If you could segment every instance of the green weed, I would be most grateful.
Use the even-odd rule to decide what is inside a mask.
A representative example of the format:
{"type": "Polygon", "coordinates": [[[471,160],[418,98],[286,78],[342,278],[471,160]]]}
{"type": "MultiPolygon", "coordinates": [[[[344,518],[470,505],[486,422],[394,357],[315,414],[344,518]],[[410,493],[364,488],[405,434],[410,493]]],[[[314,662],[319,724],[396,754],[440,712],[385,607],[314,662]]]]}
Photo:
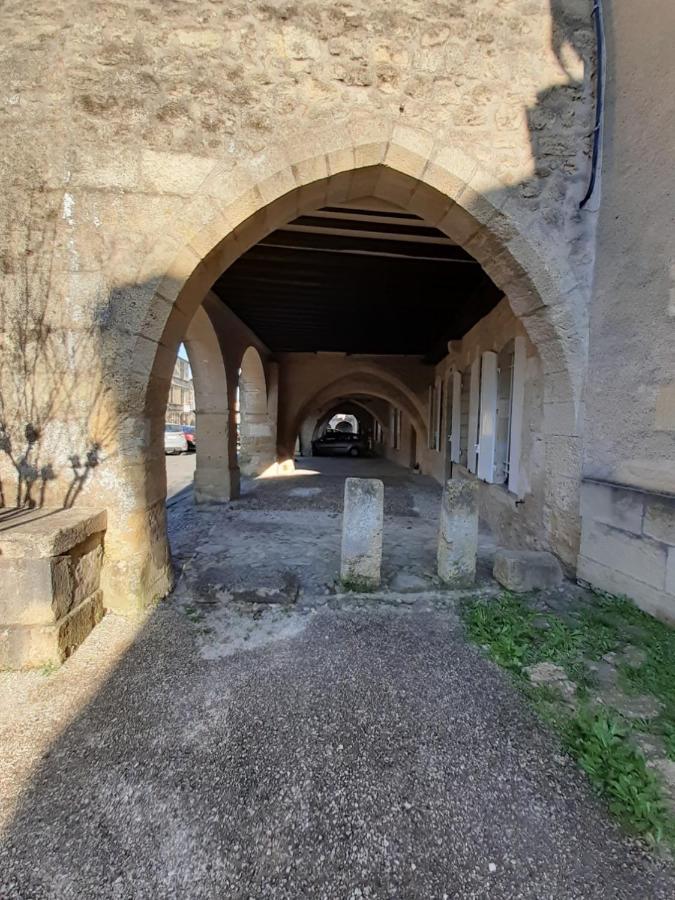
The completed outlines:
{"type": "Polygon", "coordinates": [[[354,576],[347,578],[341,578],[339,581],[339,587],[343,592],[364,593],[373,593],[376,589],[371,579],[363,577],[354,576]]]}
{"type": "Polygon", "coordinates": [[[607,799],[610,809],[628,829],[656,843],[668,838],[671,843],[675,837],[675,824],[670,817],[662,797],[659,781],[654,774],[647,769],[644,756],[629,743],[627,730],[618,717],[607,712],[585,708],[572,715],[560,730],[564,746],[588,776],[596,791],[607,799]]]}
{"type": "Polygon", "coordinates": [[[41,676],[48,677],[55,673],[59,669],[59,665],[55,660],[50,660],[44,664],[40,669],[41,676]]]}
{"type": "Polygon", "coordinates": [[[606,799],[611,810],[630,830],[653,842],[665,841],[675,846],[675,823],[663,801],[659,779],[647,768],[644,756],[629,740],[630,730],[618,714],[590,707],[587,701],[593,679],[587,663],[630,643],[644,651],[645,663],[638,667],[619,665],[620,676],[627,690],[656,695],[664,705],[664,711],[656,722],[633,723],[632,729],[660,734],[671,760],[675,757],[675,631],[646,615],[624,598],[599,595],[596,603],[580,611],[571,624],[552,614],[536,612],[528,607],[526,599],[506,593],[489,602],[472,601],[463,606],[462,613],[469,639],[485,647],[494,661],[512,673],[540,716],[559,736],[565,748],[586,773],[596,791],[606,799]],[[543,660],[562,666],[577,686],[576,707],[570,710],[553,687],[532,685],[522,670],[543,660]]]}
{"type": "Polygon", "coordinates": [[[197,624],[201,623],[205,617],[203,612],[199,609],[191,605],[187,605],[183,608],[186,616],[192,623],[197,624]]]}

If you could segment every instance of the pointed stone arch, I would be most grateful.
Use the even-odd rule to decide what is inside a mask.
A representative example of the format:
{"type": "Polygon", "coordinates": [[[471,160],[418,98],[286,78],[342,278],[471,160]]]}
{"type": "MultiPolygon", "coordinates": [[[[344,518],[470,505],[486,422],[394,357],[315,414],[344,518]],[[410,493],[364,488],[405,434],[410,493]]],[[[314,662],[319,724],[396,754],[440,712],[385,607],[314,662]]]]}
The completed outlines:
{"type": "Polygon", "coordinates": [[[227,502],[231,495],[231,464],[233,445],[231,434],[233,418],[231,414],[226,367],[217,333],[204,305],[198,308],[189,324],[185,335],[184,342],[193,377],[196,409],[196,466],[194,478],[194,494],[196,502],[227,502]]]}
{"type": "Polygon", "coordinates": [[[268,392],[264,366],[259,353],[253,346],[249,346],[243,353],[239,369],[239,468],[244,475],[259,475],[274,464],[276,455],[274,428],[268,413],[268,392]]]}
{"type": "Polygon", "coordinates": [[[324,386],[305,402],[294,418],[289,422],[284,423],[285,427],[281,437],[280,447],[294,446],[296,436],[301,434],[301,442],[305,444],[322,412],[334,404],[337,399],[357,395],[381,399],[405,412],[417,434],[420,441],[425,441],[427,433],[423,411],[416,399],[397,378],[383,373],[376,374],[368,370],[357,370],[324,386]]]}
{"type": "MultiPolygon", "coordinates": [[[[586,351],[584,295],[561,253],[538,232],[515,187],[506,186],[459,149],[438,145],[433,135],[418,129],[379,122],[358,123],[302,135],[298,140],[268,150],[232,168],[229,161],[215,164],[196,192],[180,230],[190,238],[166,236],[162,258],[154,258],[142,278],[150,290],[124,399],[130,410],[128,422],[163,416],[174,355],[197,308],[215,280],[238,258],[265,235],[304,212],[337,202],[368,196],[380,197],[424,218],[471,253],[506,296],[540,354],[545,374],[546,489],[547,501],[546,529],[551,547],[571,566],[575,562],[578,540],[579,423],[583,366],[586,351]]],[[[133,593],[141,602],[166,591],[169,573],[154,571],[152,561],[165,559],[165,536],[156,499],[150,507],[141,488],[135,488],[135,514],[156,524],[144,530],[148,556],[142,583],[134,583],[124,562],[111,558],[110,567],[120,564],[122,577],[115,589],[133,593]]],[[[111,510],[111,532],[125,527],[123,510],[111,510]]],[[[151,441],[158,440],[158,428],[143,429],[151,441]]],[[[157,455],[157,447],[146,447],[148,458],[157,455]]]]}

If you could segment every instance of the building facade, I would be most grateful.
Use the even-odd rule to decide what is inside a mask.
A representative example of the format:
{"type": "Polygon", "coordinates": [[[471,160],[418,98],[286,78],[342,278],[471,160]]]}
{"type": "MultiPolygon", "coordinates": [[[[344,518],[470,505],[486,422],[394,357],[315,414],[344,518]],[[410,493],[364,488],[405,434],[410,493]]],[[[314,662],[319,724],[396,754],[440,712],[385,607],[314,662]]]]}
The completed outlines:
{"type": "Polygon", "coordinates": [[[383,453],[437,477],[473,477],[481,482],[481,512],[501,545],[549,548],[572,574],[609,591],[627,594],[655,614],[675,617],[675,314],[673,300],[672,148],[675,144],[672,44],[675,10],[671,2],[604,4],[604,41],[598,42],[598,7],[589,0],[511,0],[465,4],[359,2],[345,4],[143,4],[143,14],[72,2],[3,11],[3,113],[1,453],[3,501],[61,506],[68,493],[70,456],[96,451],[97,463],[76,501],[108,510],[103,585],[112,605],[134,611],[169,591],[172,579],[165,525],[166,480],[161,440],[178,346],[185,341],[193,374],[199,440],[195,499],[224,502],[237,495],[240,460],[251,473],[293,466],[296,443],[307,446],[318,423],[348,399],[373,417],[383,453]],[[235,405],[240,387],[242,444],[237,448],[235,405]]]}
{"type": "Polygon", "coordinates": [[[195,396],[192,375],[188,360],[179,356],[176,361],[170,384],[166,415],[166,422],[172,424],[195,425],[195,396]]]}

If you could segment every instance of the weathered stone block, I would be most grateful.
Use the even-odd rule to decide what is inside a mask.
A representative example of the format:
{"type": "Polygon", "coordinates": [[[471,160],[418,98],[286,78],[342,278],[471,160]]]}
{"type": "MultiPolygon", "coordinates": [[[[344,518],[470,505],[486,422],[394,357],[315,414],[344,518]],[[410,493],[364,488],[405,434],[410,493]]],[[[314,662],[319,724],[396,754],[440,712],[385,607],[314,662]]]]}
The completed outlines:
{"type": "Polygon", "coordinates": [[[62,661],[74,650],[99,620],[103,612],[102,595],[99,589],[103,550],[103,532],[106,520],[105,512],[43,508],[35,510],[6,511],[0,537],[0,577],[2,584],[0,595],[0,668],[24,668],[62,661]]]}
{"type": "Polygon", "coordinates": [[[594,522],[589,523],[584,518],[582,534],[582,547],[584,555],[607,566],[615,568],[637,580],[661,590],[665,586],[666,547],[644,536],[636,536],[602,523],[594,522]]]}
{"type": "Polygon", "coordinates": [[[52,558],[32,559],[0,559],[0,623],[30,624],[53,623],[68,611],[71,581],[70,564],[68,557],[61,556],[52,558]]]}
{"type": "Polygon", "coordinates": [[[562,571],[558,561],[552,553],[537,551],[524,551],[500,549],[496,552],[493,573],[495,578],[505,589],[518,593],[554,587],[562,582],[562,571]]]}
{"type": "Polygon", "coordinates": [[[83,601],[57,623],[50,625],[10,625],[0,629],[0,669],[22,669],[62,663],[82,642],[104,615],[102,591],[99,590],[83,601]]]}
{"type": "Polygon", "coordinates": [[[616,595],[624,595],[631,599],[644,611],[660,619],[675,624],[675,594],[669,593],[665,590],[659,590],[632,577],[624,572],[620,572],[615,567],[602,564],[581,554],[578,560],[577,576],[579,581],[616,595]]]}
{"type": "Polygon", "coordinates": [[[584,519],[601,522],[622,530],[637,534],[642,532],[644,508],[644,497],[642,493],[623,489],[610,485],[588,482],[584,482],[581,488],[581,514],[584,519]]]}
{"type": "Polygon", "coordinates": [[[666,570],[665,591],[669,594],[673,595],[673,599],[675,604],[675,547],[669,547],[668,550],[666,570]]]}
{"type": "Polygon", "coordinates": [[[446,483],[442,496],[437,557],[437,569],[440,579],[449,586],[460,587],[470,585],[475,579],[478,531],[478,485],[477,481],[461,480],[451,480],[446,483]]]}
{"type": "Polygon", "coordinates": [[[345,587],[360,590],[372,590],[380,585],[382,550],[384,485],[379,479],[347,478],[345,484],[341,556],[341,579],[345,587]]]}
{"type": "Polygon", "coordinates": [[[100,574],[103,557],[103,548],[99,535],[94,535],[89,541],[79,547],[74,549],[70,558],[70,601],[69,608],[73,608],[86,598],[98,590],[100,583],[100,574]]]}
{"type": "MultiPolygon", "coordinates": [[[[22,511],[6,521],[2,519],[3,528],[0,534],[0,546],[3,558],[38,558],[62,555],[83,542],[93,534],[104,532],[106,528],[106,510],[90,510],[80,507],[71,509],[56,509],[40,508],[22,511]]],[[[6,510],[7,515],[17,512],[13,510],[6,510]]]]}
{"type": "Polygon", "coordinates": [[[675,500],[664,498],[649,498],[645,504],[645,512],[643,524],[643,531],[645,535],[656,540],[675,546],[675,500]]]}

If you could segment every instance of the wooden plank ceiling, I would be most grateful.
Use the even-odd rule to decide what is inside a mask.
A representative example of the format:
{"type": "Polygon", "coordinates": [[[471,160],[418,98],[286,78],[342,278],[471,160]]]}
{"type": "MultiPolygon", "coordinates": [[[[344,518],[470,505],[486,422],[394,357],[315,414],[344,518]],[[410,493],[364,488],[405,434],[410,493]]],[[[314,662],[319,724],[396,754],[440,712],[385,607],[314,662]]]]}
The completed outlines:
{"type": "Polygon", "coordinates": [[[344,206],[330,206],[300,217],[267,236],[232,265],[215,284],[213,290],[251,328],[272,351],[339,351],[350,353],[414,354],[435,361],[445,354],[448,340],[460,338],[497,303],[502,295],[471,256],[436,229],[427,225],[422,219],[370,197],[344,206]]]}

